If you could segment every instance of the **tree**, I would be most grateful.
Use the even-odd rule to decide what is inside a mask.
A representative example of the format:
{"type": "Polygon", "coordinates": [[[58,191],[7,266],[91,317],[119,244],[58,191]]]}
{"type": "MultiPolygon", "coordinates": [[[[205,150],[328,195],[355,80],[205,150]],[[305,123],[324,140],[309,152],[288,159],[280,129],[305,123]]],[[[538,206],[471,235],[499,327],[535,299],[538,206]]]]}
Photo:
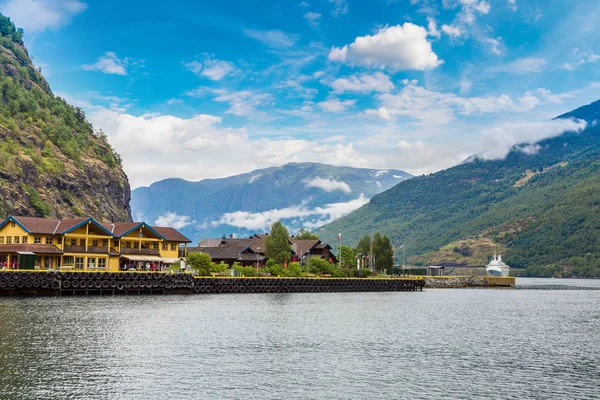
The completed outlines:
{"type": "Polygon", "coordinates": [[[270,235],[265,237],[265,255],[279,264],[284,264],[290,260],[292,248],[289,242],[289,234],[287,229],[280,221],[276,221],[271,228],[270,235]]]}
{"type": "Polygon", "coordinates": [[[295,239],[302,240],[318,240],[319,238],[317,235],[311,232],[307,229],[301,228],[295,237],[295,239]]]}
{"type": "Polygon", "coordinates": [[[210,272],[212,271],[213,263],[209,254],[203,253],[189,253],[187,257],[187,261],[191,268],[197,271],[199,275],[204,276],[211,276],[210,272]]]}
{"type": "Polygon", "coordinates": [[[387,235],[384,235],[376,260],[378,270],[382,271],[385,270],[391,272],[394,262],[394,252],[393,247],[391,241],[387,235]]]}
{"type": "Polygon", "coordinates": [[[368,255],[370,252],[370,247],[371,239],[369,235],[364,235],[360,240],[355,250],[355,253],[364,255],[368,255]]]}
{"type": "Polygon", "coordinates": [[[356,264],[355,253],[354,251],[351,247],[343,245],[341,247],[341,266],[344,267],[354,267],[356,264]]]}

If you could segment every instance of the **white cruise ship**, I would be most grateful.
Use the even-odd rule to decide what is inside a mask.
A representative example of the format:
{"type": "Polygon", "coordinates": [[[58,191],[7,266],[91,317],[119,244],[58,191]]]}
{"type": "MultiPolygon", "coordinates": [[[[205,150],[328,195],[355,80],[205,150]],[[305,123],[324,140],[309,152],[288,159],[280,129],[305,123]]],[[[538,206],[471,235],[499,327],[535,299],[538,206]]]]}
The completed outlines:
{"type": "Polygon", "coordinates": [[[496,256],[495,253],[493,258],[486,267],[486,271],[488,276],[508,276],[510,267],[502,261],[501,255],[496,256]]]}

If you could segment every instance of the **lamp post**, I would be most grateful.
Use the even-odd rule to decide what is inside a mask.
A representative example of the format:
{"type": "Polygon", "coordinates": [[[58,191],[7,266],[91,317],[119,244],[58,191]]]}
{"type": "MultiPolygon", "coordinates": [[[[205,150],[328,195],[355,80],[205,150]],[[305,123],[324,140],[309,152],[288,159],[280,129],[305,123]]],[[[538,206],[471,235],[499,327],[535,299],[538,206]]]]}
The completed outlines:
{"type": "Polygon", "coordinates": [[[260,248],[261,247],[257,246],[257,252],[259,256],[257,259],[256,266],[256,275],[258,278],[258,269],[260,254],[260,248]]]}

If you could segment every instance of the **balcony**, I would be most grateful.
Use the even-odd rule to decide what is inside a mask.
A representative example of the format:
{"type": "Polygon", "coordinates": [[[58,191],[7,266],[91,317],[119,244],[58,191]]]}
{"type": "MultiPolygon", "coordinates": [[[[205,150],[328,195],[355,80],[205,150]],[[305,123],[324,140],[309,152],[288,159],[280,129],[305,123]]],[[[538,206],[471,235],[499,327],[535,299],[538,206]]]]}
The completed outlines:
{"type": "Polygon", "coordinates": [[[108,247],[102,246],[88,246],[86,252],[86,247],[84,246],[65,245],[63,251],[66,253],[84,253],[105,254],[109,251],[108,247]]]}
{"type": "Polygon", "coordinates": [[[158,249],[150,249],[144,248],[140,249],[136,248],[121,248],[121,254],[128,254],[147,255],[151,255],[160,256],[160,253],[158,249]]]}

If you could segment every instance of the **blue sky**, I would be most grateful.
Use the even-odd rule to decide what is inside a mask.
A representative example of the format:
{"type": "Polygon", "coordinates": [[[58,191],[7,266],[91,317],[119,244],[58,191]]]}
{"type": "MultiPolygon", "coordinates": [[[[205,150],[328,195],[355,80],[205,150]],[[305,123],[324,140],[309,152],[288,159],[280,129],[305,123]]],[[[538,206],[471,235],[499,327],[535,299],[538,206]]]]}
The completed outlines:
{"type": "Polygon", "coordinates": [[[361,167],[402,169],[415,174],[428,173],[457,164],[471,154],[480,153],[490,157],[503,157],[509,147],[519,141],[531,141],[583,126],[580,121],[549,122],[552,117],[600,98],[600,44],[594,38],[599,37],[600,1],[477,0],[370,0],[242,1],[154,2],[12,0],[0,2],[0,11],[25,29],[25,43],[56,94],[85,109],[96,128],[104,129],[114,147],[122,154],[133,188],[172,176],[194,180],[230,175],[293,161],[313,161],[361,167]]]}

